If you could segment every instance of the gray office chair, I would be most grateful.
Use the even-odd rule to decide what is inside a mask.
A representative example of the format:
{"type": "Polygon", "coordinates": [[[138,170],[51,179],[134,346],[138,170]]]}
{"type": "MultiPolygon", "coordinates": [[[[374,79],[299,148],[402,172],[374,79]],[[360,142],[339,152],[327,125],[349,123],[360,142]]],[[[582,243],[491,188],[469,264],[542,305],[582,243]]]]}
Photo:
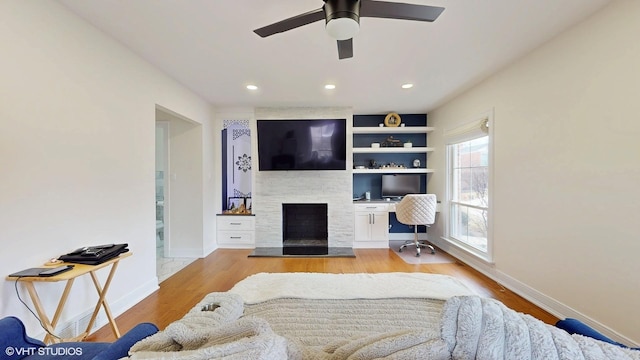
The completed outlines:
{"type": "Polygon", "coordinates": [[[401,223],[414,226],[414,240],[405,242],[399,249],[399,253],[406,247],[411,246],[415,246],[417,251],[416,256],[420,256],[421,247],[428,248],[431,250],[431,254],[435,254],[435,248],[430,244],[418,241],[417,226],[424,225],[428,227],[435,222],[436,206],[437,202],[435,194],[407,194],[396,206],[396,214],[397,220],[401,223]]]}

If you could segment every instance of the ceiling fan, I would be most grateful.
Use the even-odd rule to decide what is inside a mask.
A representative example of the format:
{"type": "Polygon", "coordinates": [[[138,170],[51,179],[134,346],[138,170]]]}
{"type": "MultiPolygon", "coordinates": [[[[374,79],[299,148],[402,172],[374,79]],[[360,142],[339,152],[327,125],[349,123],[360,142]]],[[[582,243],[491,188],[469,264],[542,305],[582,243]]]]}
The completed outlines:
{"type": "Polygon", "coordinates": [[[359,30],[359,21],[360,17],[384,18],[432,22],[441,14],[444,8],[431,6],[371,0],[323,0],[324,4],[322,8],[304,13],[272,24],[253,31],[260,36],[265,37],[280,33],[321,20],[325,20],[326,30],[337,42],[339,59],[353,58],[353,38],[359,30]]]}

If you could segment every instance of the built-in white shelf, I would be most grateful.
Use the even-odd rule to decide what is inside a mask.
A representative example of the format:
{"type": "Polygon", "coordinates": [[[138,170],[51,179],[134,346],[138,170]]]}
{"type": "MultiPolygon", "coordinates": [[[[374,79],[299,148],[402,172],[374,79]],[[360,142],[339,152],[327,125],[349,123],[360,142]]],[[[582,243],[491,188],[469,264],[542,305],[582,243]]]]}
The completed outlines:
{"type": "Polygon", "coordinates": [[[434,131],[435,127],[415,126],[408,126],[404,127],[353,127],[353,134],[376,134],[383,133],[387,134],[390,133],[394,133],[398,134],[402,133],[406,134],[411,133],[428,133],[434,131]]]}
{"type": "Polygon", "coordinates": [[[426,153],[431,152],[436,149],[432,147],[376,147],[378,148],[370,147],[353,147],[353,153],[426,153]]]}
{"type": "Polygon", "coordinates": [[[368,174],[375,173],[380,174],[389,173],[387,174],[396,173],[400,174],[404,173],[409,174],[409,173],[414,174],[420,174],[433,173],[434,171],[433,169],[423,168],[393,168],[371,169],[366,168],[364,169],[353,169],[353,174],[368,174]]]}
{"type": "MultiPolygon", "coordinates": [[[[435,147],[428,147],[426,140],[427,134],[433,132],[436,128],[426,126],[426,116],[422,122],[415,121],[414,124],[424,124],[424,126],[419,125],[415,126],[400,126],[396,127],[386,126],[353,126],[352,130],[354,142],[360,147],[353,147],[352,152],[354,156],[354,161],[358,158],[358,163],[369,162],[376,160],[383,159],[385,163],[397,158],[396,163],[408,162],[412,165],[412,159],[414,156],[425,162],[422,166],[428,166],[425,161],[428,154],[435,151],[435,147]],[[384,137],[391,136],[395,138],[404,139],[413,139],[415,143],[411,147],[397,146],[383,146],[375,147],[367,146],[369,141],[375,141],[372,139],[379,139],[378,143],[382,145],[384,137]],[[363,159],[371,157],[370,161],[363,159]]],[[[383,174],[426,174],[433,173],[434,169],[424,168],[398,168],[392,167],[386,168],[385,167],[372,169],[366,168],[353,168],[354,180],[361,177],[371,177],[380,176],[383,174]]],[[[373,125],[370,121],[368,124],[373,125]]]]}

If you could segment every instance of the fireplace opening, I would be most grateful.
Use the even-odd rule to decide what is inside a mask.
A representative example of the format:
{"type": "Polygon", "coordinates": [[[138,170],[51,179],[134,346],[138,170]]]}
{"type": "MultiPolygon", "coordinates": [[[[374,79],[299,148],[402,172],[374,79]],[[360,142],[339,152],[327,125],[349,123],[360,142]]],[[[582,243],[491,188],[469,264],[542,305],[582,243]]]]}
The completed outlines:
{"type": "Polygon", "coordinates": [[[283,247],[293,252],[318,251],[325,251],[328,246],[328,215],[326,203],[291,203],[287,204],[282,204],[283,224],[283,247]]]}

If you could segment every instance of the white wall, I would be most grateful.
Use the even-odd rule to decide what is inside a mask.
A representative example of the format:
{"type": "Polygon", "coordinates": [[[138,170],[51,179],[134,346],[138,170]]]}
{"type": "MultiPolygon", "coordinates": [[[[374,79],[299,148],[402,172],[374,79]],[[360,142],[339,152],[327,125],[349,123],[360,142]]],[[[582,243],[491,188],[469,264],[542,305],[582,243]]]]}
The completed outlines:
{"type": "MultiPolygon", "coordinates": [[[[438,150],[428,159],[430,167],[445,170],[444,148],[441,132],[492,108],[495,112],[494,135],[495,156],[494,161],[494,266],[477,263],[484,271],[559,315],[579,317],[621,341],[640,343],[640,314],[637,310],[640,303],[640,245],[637,220],[640,216],[640,120],[640,72],[637,67],[640,62],[640,1],[616,1],[590,19],[561,35],[498,74],[429,114],[429,121],[437,130],[428,140],[438,150]]],[[[445,172],[440,171],[431,176],[428,191],[445,198],[445,172]]],[[[441,238],[443,225],[441,216],[438,225],[430,229],[430,239],[441,238]]],[[[447,247],[442,241],[434,240],[440,245],[447,247]]]]}
{"type": "Polygon", "coordinates": [[[203,152],[202,145],[202,128],[199,124],[177,119],[170,122],[169,129],[169,142],[170,146],[169,159],[169,172],[168,177],[170,205],[169,216],[170,233],[168,246],[168,257],[199,257],[203,255],[203,218],[202,211],[203,185],[202,156],[203,152]]]}
{"type": "MultiPolygon", "coordinates": [[[[0,254],[0,275],[39,265],[51,258],[85,245],[107,243],[128,243],[135,256],[122,261],[108,295],[113,310],[117,315],[157,288],[155,269],[155,193],[154,186],[155,110],[157,104],[202,125],[202,147],[205,153],[200,160],[203,196],[212,196],[215,178],[206,176],[213,173],[215,155],[211,124],[214,115],[210,105],[62,7],[56,2],[45,0],[5,0],[0,2],[0,39],[3,54],[0,58],[0,165],[3,177],[0,183],[0,238],[4,247],[0,254]]],[[[61,320],[62,325],[71,322],[91,311],[97,298],[89,277],[76,280],[61,320]]],[[[17,300],[12,283],[5,281],[0,288],[0,316],[15,315],[26,321],[31,334],[42,333],[33,318],[17,300]]],[[[201,199],[204,217],[209,221],[202,225],[204,242],[213,242],[213,203],[201,199]]],[[[40,291],[46,308],[52,311],[63,284],[43,284],[40,291]]]]}

